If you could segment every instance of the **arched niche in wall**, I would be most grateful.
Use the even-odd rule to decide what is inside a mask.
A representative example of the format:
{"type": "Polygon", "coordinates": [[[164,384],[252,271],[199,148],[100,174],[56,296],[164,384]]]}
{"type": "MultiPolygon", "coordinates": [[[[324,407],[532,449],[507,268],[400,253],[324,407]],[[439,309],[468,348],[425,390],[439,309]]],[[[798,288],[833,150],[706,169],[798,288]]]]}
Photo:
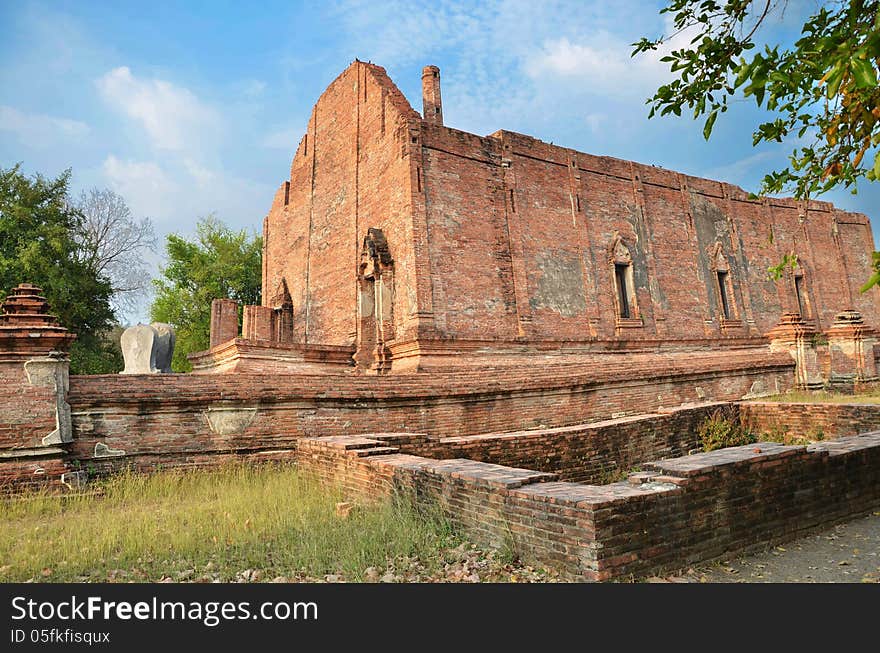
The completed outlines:
{"type": "Polygon", "coordinates": [[[386,343],[394,338],[394,315],[393,308],[394,286],[394,263],[384,234],[380,229],[369,228],[362,244],[358,273],[357,334],[356,352],[354,356],[356,364],[363,369],[380,372],[385,371],[390,367],[390,355],[386,343]]]}
{"type": "Polygon", "coordinates": [[[786,274],[790,293],[794,300],[793,306],[805,321],[811,321],[817,318],[814,307],[811,278],[808,263],[797,254],[793,254],[795,265],[786,267],[786,274]]]}
{"type": "Polygon", "coordinates": [[[274,310],[274,331],[276,340],[283,343],[291,343],[294,339],[294,307],[290,292],[285,278],[283,277],[269,303],[274,310]]]}
{"type": "Polygon", "coordinates": [[[614,301],[616,324],[618,328],[623,327],[642,326],[635,286],[633,268],[633,259],[629,247],[617,231],[616,231],[608,248],[609,256],[609,266],[612,277],[614,292],[614,301]]]}
{"type": "Polygon", "coordinates": [[[731,269],[722,242],[715,242],[709,249],[709,259],[713,282],[713,286],[717,300],[716,304],[719,321],[722,327],[729,326],[741,326],[740,311],[736,298],[731,269]]]}

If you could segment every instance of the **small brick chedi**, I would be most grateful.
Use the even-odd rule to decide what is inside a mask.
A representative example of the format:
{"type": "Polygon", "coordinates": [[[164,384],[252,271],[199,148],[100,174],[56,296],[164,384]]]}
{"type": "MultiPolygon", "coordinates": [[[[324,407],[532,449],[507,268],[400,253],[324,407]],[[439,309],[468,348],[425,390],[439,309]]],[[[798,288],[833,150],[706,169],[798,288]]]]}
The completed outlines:
{"type": "Polygon", "coordinates": [[[397,373],[623,360],[621,352],[654,352],[658,364],[678,355],[753,353],[757,369],[767,362],[768,344],[797,358],[796,382],[809,386],[874,378],[873,328],[880,316],[877,288],[862,294],[859,289],[870,273],[873,238],[868,218],[819,201],[766,198],[753,201],[740,187],[634,162],[587,154],[504,130],[482,137],[443,125],[439,69],[430,65],[423,70],[423,114],[416,112],[381,67],[355,60],[321,95],[264,223],[263,306],[245,306],[243,328],[239,338],[236,303],[220,299],[213,307],[211,350],[191,357],[196,372],[252,371],[397,373]],[[766,271],[786,254],[795,254],[798,263],[775,282],[766,271]]]}

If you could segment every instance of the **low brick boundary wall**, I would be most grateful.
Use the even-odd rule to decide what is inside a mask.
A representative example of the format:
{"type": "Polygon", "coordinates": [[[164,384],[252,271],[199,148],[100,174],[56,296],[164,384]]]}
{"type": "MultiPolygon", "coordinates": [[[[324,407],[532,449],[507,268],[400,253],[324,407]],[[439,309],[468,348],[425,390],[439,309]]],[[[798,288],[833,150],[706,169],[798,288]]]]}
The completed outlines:
{"type": "Polygon", "coordinates": [[[682,406],[648,414],[605,420],[572,426],[444,438],[396,438],[392,441],[402,452],[437,459],[461,458],[513,467],[522,467],[557,474],[560,480],[600,484],[611,482],[644,462],[659,458],[681,456],[701,447],[697,433],[700,424],[716,411],[731,420],[737,420],[738,405],[733,403],[710,403],[693,406],[682,406]]]}
{"type": "Polygon", "coordinates": [[[836,403],[791,403],[750,401],[740,403],[740,418],[743,425],[757,433],[782,432],[790,436],[801,436],[813,439],[819,434],[825,439],[832,439],[880,429],[880,404],[836,403]]]}
{"type": "Polygon", "coordinates": [[[190,374],[71,376],[69,396],[73,441],[66,445],[70,459],[89,469],[105,473],[130,465],[143,469],[205,463],[211,456],[248,455],[264,451],[282,451],[292,456],[300,438],[330,435],[348,435],[385,430],[428,434],[436,437],[465,436],[500,430],[517,430],[540,425],[552,428],[606,419],[617,413],[641,412],[708,399],[722,402],[739,399],[758,388],[764,391],[787,386],[792,364],[791,358],[755,349],[724,353],[695,352],[689,355],[610,355],[603,365],[550,367],[535,370],[513,369],[375,377],[348,375],[285,375],[265,374],[194,375],[190,374]]]}
{"type": "Polygon", "coordinates": [[[481,545],[511,547],[525,562],[554,567],[565,577],[577,580],[604,580],[655,573],[721,557],[735,551],[786,541],[820,528],[866,512],[880,504],[880,431],[804,447],[763,443],[647,463],[644,471],[633,475],[626,481],[598,487],[556,480],[552,474],[467,460],[436,460],[401,453],[385,441],[364,436],[308,438],[301,441],[298,452],[299,466],[328,482],[340,485],[350,496],[368,500],[402,492],[424,506],[438,506],[451,522],[481,545]]]}
{"type": "MultiPolygon", "coordinates": [[[[703,401],[728,401],[786,388],[791,384],[793,360],[786,354],[773,354],[759,348],[723,352],[695,352],[606,354],[589,365],[561,365],[377,377],[352,375],[264,374],[197,375],[174,374],[74,376],[52,386],[65,390],[43,395],[37,404],[21,401],[20,394],[0,394],[0,427],[7,426],[0,444],[0,480],[4,487],[37,482],[55,486],[65,470],[103,474],[131,466],[141,470],[209,465],[232,456],[293,456],[299,438],[370,433],[380,430],[426,434],[438,439],[537,428],[548,430],[703,401]],[[50,419],[30,421],[39,410],[52,417],[63,407],[64,438],[50,436],[55,425],[50,419]],[[61,448],[52,470],[34,458],[49,453],[48,447],[61,448]]],[[[562,449],[576,451],[579,438],[584,440],[583,457],[597,455],[597,461],[584,463],[573,477],[589,481],[647,458],[683,453],[674,438],[668,443],[656,434],[609,425],[607,442],[598,437],[580,438],[579,432],[544,434],[562,448],[558,453],[544,453],[547,469],[577,467],[562,449]],[[639,438],[652,440],[642,448],[639,438]]],[[[14,390],[29,385],[21,360],[0,367],[0,379],[14,390]]],[[[521,439],[529,444],[529,457],[537,455],[542,435],[521,439]]],[[[498,462],[521,464],[509,457],[498,462]]]]}

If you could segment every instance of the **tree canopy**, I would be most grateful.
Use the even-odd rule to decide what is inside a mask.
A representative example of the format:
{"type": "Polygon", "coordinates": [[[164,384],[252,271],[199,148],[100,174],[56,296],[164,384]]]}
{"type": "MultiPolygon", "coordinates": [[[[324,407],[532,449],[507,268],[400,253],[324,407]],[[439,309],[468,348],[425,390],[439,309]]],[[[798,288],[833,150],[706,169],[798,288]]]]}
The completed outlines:
{"type": "Polygon", "coordinates": [[[172,367],[176,371],[188,371],[192,368],[186,358],[187,354],[208,349],[210,336],[210,306],[214,298],[229,298],[238,300],[241,306],[245,304],[261,304],[262,238],[243,231],[233,231],[211,215],[198,221],[196,239],[190,240],[175,234],[168,235],[166,241],[167,265],[162,269],[160,278],[154,281],[156,295],[151,308],[151,316],[154,321],[167,322],[175,326],[177,337],[172,367]]]}
{"type": "Polygon", "coordinates": [[[82,255],[76,237],[82,223],[82,214],[69,202],[68,189],[71,174],[69,170],[54,179],[48,179],[38,174],[31,178],[23,174],[20,164],[8,169],[0,169],[0,300],[12,288],[22,282],[31,282],[43,288],[52,310],[62,324],[79,336],[71,347],[71,368],[74,373],[118,372],[121,360],[105,337],[114,324],[115,316],[110,303],[112,288],[110,281],[96,270],[82,255]]]}
{"type": "Polygon", "coordinates": [[[877,73],[880,66],[880,1],[823,2],[805,21],[799,38],[789,47],[765,45],[762,50],[755,46],[759,31],[773,13],[785,10],[787,3],[773,0],[672,0],[660,12],[671,16],[674,33],[655,38],[643,38],[634,45],[633,55],[656,49],[676,34],[693,35],[688,46],[672,51],[660,60],[668,63],[676,78],[664,85],[649,99],[650,115],[680,115],[684,109],[692,110],[695,119],[705,115],[704,136],[709,139],[718,116],[728,110],[730,100],[740,94],[771,114],[768,120],[758,124],[753,134],[753,145],[797,137],[787,168],[766,174],[759,193],[792,192],[796,198],[807,198],[837,187],[853,188],[859,178],[880,179],[880,90],[877,73]]]}

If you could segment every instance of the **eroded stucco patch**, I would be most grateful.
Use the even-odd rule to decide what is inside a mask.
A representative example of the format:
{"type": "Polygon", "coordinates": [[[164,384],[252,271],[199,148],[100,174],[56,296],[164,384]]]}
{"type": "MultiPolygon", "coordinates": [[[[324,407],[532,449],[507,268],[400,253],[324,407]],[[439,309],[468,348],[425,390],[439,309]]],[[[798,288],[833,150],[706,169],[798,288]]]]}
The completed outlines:
{"type": "Polygon", "coordinates": [[[257,408],[237,407],[211,407],[204,411],[203,414],[212,432],[219,435],[230,435],[242,433],[253,421],[257,412],[257,408]]]}
{"type": "Polygon", "coordinates": [[[72,441],[72,431],[70,407],[66,400],[69,384],[69,379],[67,371],[68,362],[51,356],[32,358],[24,363],[24,368],[28,379],[28,383],[33,386],[47,388],[54,392],[56,428],[41,440],[42,444],[46,446],[61,444],[72,441]]]}
{"type": "Polygon", "coordinates": [[[533,310],[543,308],[547,308],[555,311],[566,317],[572,317],[582,314],[586,311],[586,301],[583,283],[583,272],[581,260],[576,257],[565,257],[557,253],[546,253],[539,256],[536,262],[539,272],[535,294],[530,299],[530,306],[533,310]]]}

